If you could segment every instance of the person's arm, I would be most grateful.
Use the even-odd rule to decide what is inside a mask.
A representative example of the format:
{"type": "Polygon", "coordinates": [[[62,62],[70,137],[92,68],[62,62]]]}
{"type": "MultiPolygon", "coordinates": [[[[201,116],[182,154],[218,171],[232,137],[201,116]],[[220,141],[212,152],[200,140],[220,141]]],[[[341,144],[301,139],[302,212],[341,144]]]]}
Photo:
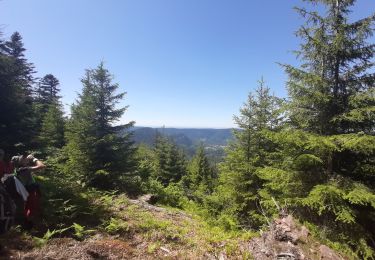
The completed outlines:
{"type": "Polygon", "coordinates": [[[18,169],[20,170],[29,170],[33,172],[36,171],[43,169],[46,167],[44,163],[31,155],[30,154],[27,158],[27,159],[29,162],[29,164],[33,164],[33,166],[22,167],[18,169]]]}
{"type": "Polygon", "coordinates": [[[46,167],[44,163],[42,161],[38,160],[36,160],[35,164],[36,165],[28,168],[33,171],[37,171],[45,168],[46,167]]]}

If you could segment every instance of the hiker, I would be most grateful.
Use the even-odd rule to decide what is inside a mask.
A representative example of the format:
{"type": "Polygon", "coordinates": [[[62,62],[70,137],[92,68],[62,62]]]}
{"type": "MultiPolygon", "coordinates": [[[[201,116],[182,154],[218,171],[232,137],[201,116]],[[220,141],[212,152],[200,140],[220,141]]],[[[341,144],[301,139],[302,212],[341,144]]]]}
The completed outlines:
{"type": "Polygon", "coordinates": [[[16,171],[16,176],[22,183],[25,187],[28,193],[27,201],[24,206],[24,218],[25,216],[24,225],[25,229],[31,229],[35,220],[39,213],[40,207],[40,200],[41,194],[39,186],[33,177],[33,172],[38,171],[45,168],[44,163],[33,156],[24,152],[19,155],[12,157],[11,162],[16,171]]]}
{"type": "Polygon", "coordinates": [[[10,161],[8,156],[5,157],[5,153],[3,149],[0,149],[0,179],[3,185],[8,193],[15,202],[19,201],[17,200],[21,198],[22,198],[23,202],[22,203],[27,201],[27,198],[29,194],[23,185],[14,174],[14,168],[10,161]]]}
{"type": "Polygon", "coordinates": [[[0,179],[6,190],[8,192],[12,199],[16,201],[21,195],[22,198],[25,202],[28,196],[28,193],[22,183],[13,175],[14,171],[14,167],[13,166],[8,159],[8,156],[5,161],[4,159],[5,155],[4,149],[0,149],[0,179]]]}

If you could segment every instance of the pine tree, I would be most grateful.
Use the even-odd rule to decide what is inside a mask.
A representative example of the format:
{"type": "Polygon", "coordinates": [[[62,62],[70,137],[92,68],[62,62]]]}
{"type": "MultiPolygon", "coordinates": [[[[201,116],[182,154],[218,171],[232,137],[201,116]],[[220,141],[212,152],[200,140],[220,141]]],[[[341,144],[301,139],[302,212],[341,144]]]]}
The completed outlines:
{"type": "Polygon", "coordinates": [[[59,94],[60,91],[58,79],[51,74],[46,74],[39,82],[38,86],[36,90],[37,95],[35,99],[34,106],[34,110],[36,114],[37,120],[39,123],[37,127],[39,134],[40,148],[45,151],[46,149],[55,148],[62,148],[65,142],[64,139],[64,135],[65,123],[64,114],[59,94]]]}
{"type": "Polygon", "coordinates": [[[55,76],[51,74],[47,74],[40,80],[39,84],[38,91],[37,90],[40,99],[46,103],[50,103],[60,98],[59,94],[60,90],[59,85],[60,85],[59,81],[55,76]]]}
{"type": "Polygon", "coordinates": [[[156,135],[154,149],[156,160],[155,172],[153,174],[153,178],[160,182],[165,186],[167,186],[171,183],[176,183],[180,181],[182,177],[187,174],[186,163],[185,157],[183,153],[173,141],[162,135],[159,133],[156,135]]]}
{"type": "Polygon", "coordinates": [[[23,43],[21,35],[17,31],[11,35],[10,40],[3,43],[1,47],[3,53],[11,58],[12,62],[12,72],[14,79],[19,86],[21,86],[25,93],[26,98],[31,99],[33,91],[33,87],[34,79],[33,75],[35,72],[33,64],[28,62],[26,58],[24,53],[26,50],[23,43]]]}
{"type": "Polygon", "coordinates": [[[1,137],[0,146],[10,154],[14,153],[14,144],[21,143],[25,144],[27,149],[32,148],[36,134],[35,127],[35,115],[32,108],[32,89],[34,69],[32,64],[28,62],[24,55],[25,49],[20,34],[16,32],[12,35],[10,41],[0,41],[0,108],[1,112],[0,117],[0,135],[1,137]]]}
{"type": "Polygon", "coordinates": [[[117,108],[116,105],[124,97],[125,93],[117,94],[118,84],[111,83],[113,78],[102,63],[95,69],[86,70],[86,76],[82,79],[83,89],[75,105],[72,106],[72,115],[67,126],[67,145],[66,149],[68,156],[68,171],[72,173],[76,172],[85,182],[96,187],[108,189],[117,188],[121,189],[122,184],[128,175],[133,173],[135,164],[134,157],[135,148],[133,146],[128,129],[133,125],[133,122],[123,125],[114,125],[124,113],[127,107],[117,108]]]}
{"type": "Polygon", "coordinates": [[[314,4],[322,4],[327,12],[323,15],[317,12],[300,8],[296,9],[307,21],[296,34],[304,39],[300,49],[297,53],[303,64],[298,68],[288,65],[284,66],[289,76],[288,89],[290,100],[287,111],[289,127],[277,133],[269,134],[269,138],[277,145],[281,155],[270,165],[258,171],[258,175],[264,182],[263,188],[259,191],[264,206],[272,212],[273,199],[287,203],[300,217],[326,229],[325,238],[343,243],[347,252],[351,252],[361,258],[374,258],[374,252],[370,245],[375,234],[373,228],[375,207],[374,178],[375,163],[374,108],[375,103],[373,61],[375,46],[366,41],[372,34],[375,15],[353,22],[349,20],[350,9],[355,0],[309,0],[314,4]]]}
{"type": "Polygon", "coordinates": [[[192,179],[194,184],[198,186],[202,184],[204,186],[207,188],[207,191],[211,192],[213,187],[214,172],[213,169],[209,163],[207,156],[205,152],[203,144],[201,144],[198,149],[195,156],[192,161],[194,166],[194,163],[196,167],[193,167],[192,172],[192,179]]]}
{"type": "Polygon", "coordinates": [[[225,190],[230,192],[229,197],[233,197],[235,201],[233,205],[226,205],[234,208],[229,211],[234,211],[239,221],[244,225],[256,228],[263,223],[264,217],[260,214],[258,204],[259,200],[258,191],[263,185],[263,181],[258,177],[257,173],[258,169],[269,165],[273,158],[273,153],[276,148],[274,143],[268,138],[265,132],[278,130],[281,126],[281,113],[280,106],[282,101],[278,98],[270,94],[270,90],[265,84],[262,79],[254,94],[250,93],[247,101],[240,110],[240,115],[233,117],[239,129],[234,131],[235,139],[227,149],[227,155],[220,167],[220,185],[219,190],[225,190]]]}
{"type": "Polygon", "coordinates": [[[304,41],[301,46],[301,50],[296,52],[304,63],[299,69],[289,65],[284,66],[290,78],[288,85],[289,94],[291,98],[290,115],[291,122],[299,127],[315,133],[325,134],[355,133],[361,131],[374,134],[374,129],[372,125],[374,121],[374,101],[373,86],[375,82],[375,73],[371,71],[375,48],[375,44],[370,44],[365,41],[374,33],[372,27],[375,15],[353,22],[349,22],[350,7],[354,4],[354,0],[311,0],[312,3],[322,3],[326,8],[327,15],[323,16],[316,12],[307,10],[303,8],[296,9],[307,21],[297,33],[304,41]]]}
{"type": "Polygon", "coordinates": [[[192,193],[193,199],[197,199],[202,201],[205,196],[212,193],[214,187],[216,183],[216,179],[215,172],[213,168],[210,164],[207,156],[205,152],[203,144],[201,143],[198,148],[188,167],[188,173],[187,177],[184,181],[190,192],[188,193],[192,193]]]}
{"type": "Polygon", "coordinates": [[[65,142],[64,140],[64,136],[65,122],[61,104],[57,100],[49,105],[42,121],[41,130],[39,137],[41,143],[44,148],[62,148],[65,142]]]}

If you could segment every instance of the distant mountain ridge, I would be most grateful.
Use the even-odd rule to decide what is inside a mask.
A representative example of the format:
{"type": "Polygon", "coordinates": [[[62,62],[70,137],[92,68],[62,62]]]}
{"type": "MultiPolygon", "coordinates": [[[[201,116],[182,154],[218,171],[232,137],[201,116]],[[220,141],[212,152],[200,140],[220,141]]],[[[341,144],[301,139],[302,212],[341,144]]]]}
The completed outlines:
{"type": "Polygon", "coordinates": [[[208,146],[226,146],[229,140],[233,139],[232,129],[224,129],[202,128],[157,128],[136,126],[132,130],[134,134],[133,138],[136,143],[143,143],[151,145],[154,141],[156,133],[158,132],[169,137],[173,138],[175,142],[179,145],[187,147],[195,146],[201,142],[208,146]]]}

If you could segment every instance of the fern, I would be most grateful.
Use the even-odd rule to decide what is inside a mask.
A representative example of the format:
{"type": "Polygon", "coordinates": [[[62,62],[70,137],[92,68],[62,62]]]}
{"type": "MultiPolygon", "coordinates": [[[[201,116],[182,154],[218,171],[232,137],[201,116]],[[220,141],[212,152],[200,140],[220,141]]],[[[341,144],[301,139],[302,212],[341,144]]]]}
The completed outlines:
{"type": "Polygon", "coordinates": [[[34,243],[35,241],[36,246],[41,247],[48,243],[49,240],[54,236],[58,234],[60,234],[68,230],[70,227],[66,228],[60,229],[50,231],[49,228],[47,231],[43,236],[42,238],[37,237],[33,237],[34,243]]]}
{"type": "Polygon", "coordinates": [[[88,236],[90,234],[91,234],[96,231],[92,229],[88,230],[85,229],[85,226],[81,226],[80,224],[74,223],[73,224],[71,227],[74,231],[74,235],[77,239],[81,240],[88,236]]]}

